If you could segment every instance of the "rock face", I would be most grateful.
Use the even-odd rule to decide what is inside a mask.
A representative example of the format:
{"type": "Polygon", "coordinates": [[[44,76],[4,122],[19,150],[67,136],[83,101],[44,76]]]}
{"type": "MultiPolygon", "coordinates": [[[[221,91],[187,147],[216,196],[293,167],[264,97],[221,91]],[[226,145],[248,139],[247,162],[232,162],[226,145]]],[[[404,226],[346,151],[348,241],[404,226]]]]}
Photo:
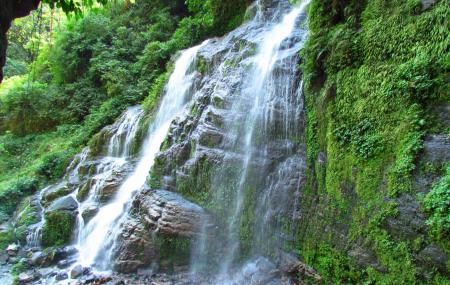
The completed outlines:
{"type": "Polygon", "coordinates": [[[51,204],[47,210],[48,212],[57,211],[65,211],[72,212],[78,209],[78,204],[76,200],[71,196],[67,196],[58,199],[51,204]]]}
{"type": "MultiPolygon", "coordinates": [[[[189,239],[202,233],[202,221],[207,221],[211,219],[208,214],[202,208],[195,204],[186,200],[177,194],[170,191],[145,189],[134,199],[131,212],[121,226],[122,230],[117,242],[115,252],[116,258],[115,265],[115,269],[123,273],[135,272],[138,268],[147,267],[152,264],[157,265],[161,260],[161,255],[166,253],[161,251],[161,243],[167,242],[168,239],[177,242],[185,242],[189,244],[189,239]]],[[[185,250],[189,250],[188,246],[185,250]]]]}

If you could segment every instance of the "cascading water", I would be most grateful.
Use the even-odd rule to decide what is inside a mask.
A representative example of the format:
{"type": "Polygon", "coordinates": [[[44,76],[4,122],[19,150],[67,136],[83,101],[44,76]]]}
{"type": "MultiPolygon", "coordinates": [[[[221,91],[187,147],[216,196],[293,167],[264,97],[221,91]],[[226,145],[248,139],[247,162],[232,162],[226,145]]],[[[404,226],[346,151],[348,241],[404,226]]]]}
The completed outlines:
{"type": "MultiPolygon", "coordinates": [[[[237,86],[231,93],[229,89],[222,92],[239,94],[233,99],[231,109],[226,111],[232,119],[225,122],[225,138],[221,148],[226,150],[225,159],[215,172],[211,188],[218,190],[212,203],[226,208],[222,220],[226,225],[214,239],[204,233],[194,246],[191,262],[192,272],[198,272],[202,267],[219,273],[215,284],[247,284],[236,271],[237,261],[243,257],[260,256],[273,254],[291,238],[283,235],[283,219],[295,220],[295,195],[302,184],[305,167],[303,150],[300,141],[302,136],[303,104],[300,77],[297,70],[298,54],[306,37],[306,32],[298,27],[305,18],[305,10],[310,1],[305,0],[293,7],[289,6],[288,1],[278,1],[278,7],[264,10],[261,3],[257,3],[258,11],[254,19],[233,33],[227,38],[242,36],[256,47],[256,53],[248,58],[240,59],[246,50],[240,46],[243,51],[234,56],[231,52],[225,56],[224,63],[215,70],[220,78],[214,87],[217,94],[222,88],[221,81],[235,81],[237,86]],[[245,222],[245,215],[252,215],[253,220],[244,232],[242,226],[245,222]],[[242,78],[233,78],[233,73],[242,69],[247,71],[242,78]],[[241,245],[242,234],[249,235],[250,245],[241,245]],[[229,64],[237,59],[241,62],[235,67],[229,64]],[[212,253],[219,249],[219,258],[212,253]]],[[[258,266],[255,262],[249,262],[243,267],[244,271],[255,271],[258,266]]]]}
{"type": "Polygon", "coordinates": [[[133,196],[145,183],[149,172],[153,164],[155,156],[166,136],[171,123],[175,118],[183,113],[190,91],[195,73],[191,67],[195,60],[196,54],[203,44],[184,51],[175,64],[175,68],[167,84],[164,97],[153,122],[150,126],[137,164],[131,175],[129,175],[121,185],[113,201],[102,207],[94,217],[85,225],[80,230],[78,244],[80,255],[79,262],[85,265],[91,265],[95,264],[99,269],[108,269],[111,263],[110,261],[115,239],[119,230],[121,222],[120,221],[126,211],[133,196]]]}
{"type": "MultiPolygon", "coordinates": [[[[136,193],[145,185],[156,156],[167,152],[177,156],[175,163],[168,162],[178,168],[168,173],[160,173],[169,184],[161,183],[161,188],[183,192],[182,179],[193,175],[203,176],[200,168],[191,173],[189,169],[204,158],[210,158],[213,162],[206,171],[212,173],[207,189],[208,202],[202,206],[211,212],[203,222],[200,233],[195,235],[191,255],[191,273],[200,276],[207,270],[212,276],[206,284],[285,284],[265,282],[266,275],[258,279],[255,272],[271,273],[276,268],[267,256],[274,260],[278,252],[289,246],[293,229],[285,229],[298,218],[297,203],[305,172],[303,134],[303,103],[301,83],[297,68],[299,51],[308,33],[301,26],[305,18],[305,9],[310,1],[306,0],[293,6],[286,0],[260,0],[254,6],[254,18],[223,38],[209,40],[200,45],[184,51],[175,63],[175,68],[165,88],[165,94],[150,126],[138,157],[132,156],[138,126],[144,112],[138,107],[129,108],[113,125],[104,129],[101,138],[108,138],[102,148],[102,155],[91,157],[88,149],[79,154],[67,171],[64,181],[43,190],[39,200],[45,200],[45,194],[66,185],[78,185],[67,195],[78,202],[77,231],[78,264],[101,270],[112,269],[116,258],[115,249],[123,249],[117,243],[136,193]],[[171,147],[160,152],[160,148],[170,129],[168,140],[171,147]],[[202,58],[203,71],[195,71],[197,57],[202,58]],[[188,147],[177,153],[177,144],[188,147]]],[[[44,219],[29,236],[29,246],[37,246],[44,219]]],[[[149,243],[159,239],[157,229],[149,233],[144,220],[138,220],[146,230],[145,234],[156,236],[149,243]]],[[[139,215],[140,209],[134,209],[134,214],[139,215]]],[[[144,197],[152,191],[142,191],[144,197]]],[[[41,207],[41,215],[44,216],[45,207],[41,207]]],[[[198,185],[187,185],[194,190],[198,185]]]]}

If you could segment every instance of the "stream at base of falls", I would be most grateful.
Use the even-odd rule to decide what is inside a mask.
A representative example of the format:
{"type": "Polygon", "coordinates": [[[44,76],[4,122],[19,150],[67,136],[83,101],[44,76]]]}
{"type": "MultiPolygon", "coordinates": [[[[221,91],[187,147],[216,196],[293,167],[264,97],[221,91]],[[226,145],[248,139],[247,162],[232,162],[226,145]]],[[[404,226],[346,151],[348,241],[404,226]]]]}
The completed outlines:
{"type": "MultiPolygon", "coordinates": [[[[61,181],[42,190],[31,199],[41,221],[29,227],[27,241],[28,258],[36,269],[27,273],[34,284],[214,284],[220,285],[245,284],[295,284],[292,278],[303,264],[298,261],[295,252],[295,227],[300,217],[299,201],[305,181],[306,163],[304,135],[304,113],[301,74],[298,68],[300,50],[307,37],[306,11],[310,1],[304,0],[292,6],[288,0],[255,1],[247,12],[247,21],[240,27],[221,38],[214,38],[181,52],[175,61],[174,70],[167,82],[159,107],[148,126],[145,139],[139,141],[139,128],[145,117],[144,111],[138,106],[128,108],[115,123],[103,129],[99,136],[99,150],[85,149],[74,158],[61,181]],[[64,213],[75,224],[71,245],[53,250],[50,255],[40,249],[46,217],[50,213],[64,213]]],[[[313,270],[302,266],[303,271],[315,278],[313,270]]]]}

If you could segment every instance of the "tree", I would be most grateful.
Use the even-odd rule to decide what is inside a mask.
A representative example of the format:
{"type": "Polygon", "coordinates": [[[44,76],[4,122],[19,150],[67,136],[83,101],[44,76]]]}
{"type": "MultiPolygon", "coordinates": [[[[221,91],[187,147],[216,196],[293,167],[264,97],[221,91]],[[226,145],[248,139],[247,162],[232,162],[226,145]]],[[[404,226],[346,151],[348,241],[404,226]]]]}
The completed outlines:
{"type": "MultiPolygon", "coordinates": [[[[41,0],[21,0],[23,1],[9,0],[0,0],[0,22],[0,84],[3,78],[3,67],[6,62],[6,51],[8,43],[6,34],[11,26],[11,22],[15,19],[27,16],[33,10],[37,9],[41,1],[41,0]]],[[[43,0],[42,2],[52,7],[56,7],[62,9],[67,15],[74,14],[78,16],[82,14],[82,8],[84,7],[88,8],[93,6],[98,3],[101,4],[106,4],[108,0],[43,0]]]]}

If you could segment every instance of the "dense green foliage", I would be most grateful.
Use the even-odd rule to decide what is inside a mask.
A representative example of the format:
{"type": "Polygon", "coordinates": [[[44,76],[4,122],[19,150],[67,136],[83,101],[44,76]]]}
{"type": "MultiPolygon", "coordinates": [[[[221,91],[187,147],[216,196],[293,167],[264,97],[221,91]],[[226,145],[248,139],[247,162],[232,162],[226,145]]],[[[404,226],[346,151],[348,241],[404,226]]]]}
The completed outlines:
{"type": "Polygon", "coordinates": [[[423,202],[425,210],[430,214],[429,218],[427,222],[431,228],[431,232],[433,237],[439,241],[441,241],[449,247],[450,233],[450,203],[449,205],[450,197],[450,165],[447,165],[444,176],[434,185],[431,190],[426,196],[423,202]]]}
{"type": "Polygon", "coordinates": [[[70,213],[63,211],[54,211],[45,214],[45,223],[42,229],[42,244],[44,247],[59,246],[66,244],[70,241],[72,236],[75,223],[75,218],[72,213],[70,213]]]}
{"type": "MultiPolygon", "coordinates": [[[[420,249],[431,242],[426,236],[418,248],[411,240],[394,238],[384,226],[387,218],[398,215],[396,198],[405,193],[415,194],[412,173],[425,134],[447,132],[446,127],[439,124],[433,106],[449,102],[448,79],[450,37],[447,30],[450,13],[446,1],[439,1],[427,11],[422,10],[421,1],[389,1],[377,0],[355,1],[312,1],[310,12],[310,38],[303,52],[306,59],[304,64],[308,118],[307,134],[308,156],[312,171],[305,201],[312,211],[306,232],[299,233],[301,253],[328,281],[337,284],[413,284],[431,282],[442,282],[438,274],[429,273],[424,277],[413,258],[420,249]],[[356,246],[367,248],[373,253],[383,270],[368,266],[358,266],[346,254],[356,246]],[[326,158],[326,163],[317,162],[319,154],[326,158]],[[336,232],[323,233],[323,228],[334,228],[336,232]],[[317,210],[321,213],[318,219],[317,210]]],[[[444,230],[443,216],[448,217],[448,210],[445,206],[444,180],[428,195],[426,207],[433,213],[429,223],[440,231],[444,230]]]]}

